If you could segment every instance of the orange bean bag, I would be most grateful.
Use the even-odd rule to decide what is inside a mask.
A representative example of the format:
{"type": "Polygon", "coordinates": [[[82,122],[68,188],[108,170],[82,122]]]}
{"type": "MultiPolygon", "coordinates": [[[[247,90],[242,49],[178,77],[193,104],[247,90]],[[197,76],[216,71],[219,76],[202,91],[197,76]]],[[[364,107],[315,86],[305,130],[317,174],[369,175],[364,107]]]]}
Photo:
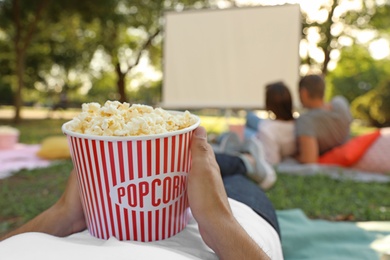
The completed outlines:
{"type": "Polygon", "coordinates": [[[376,130],[371,133],[365,134],[352,138],[344,144],[340,146],[336,147],[320,156],[318,162],[318,163],[323,164],[327,164],[338,165],[348,167],[356,163],[361,159],[368,149],[377,139],[381,135],[380,130],[376,130]]]}

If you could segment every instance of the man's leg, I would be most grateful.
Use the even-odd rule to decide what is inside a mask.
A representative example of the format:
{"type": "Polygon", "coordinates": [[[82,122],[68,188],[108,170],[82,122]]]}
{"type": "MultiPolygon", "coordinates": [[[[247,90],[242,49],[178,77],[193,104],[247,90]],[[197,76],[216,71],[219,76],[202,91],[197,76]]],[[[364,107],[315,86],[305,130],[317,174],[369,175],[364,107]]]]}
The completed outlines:
{"type": "Polygon", "coordinates": [[[217,162],[220,168],[222,177],[236,175],[246,175],[247,171],[245,165],[242,160],[238,156],[228,155],[230,154],[215,153],[216,159],[217,162]]]}
{"type": "Polygon", "coordinates": [[[258,184],[263,190],[267,190],[273,186],[277,179],[276,174],[272,166],[265,161],[264,157],[264,153],[261,144],[254,138],[249,141],[245,143],[245,148],[248,149],[247,153],[238,153],[233,155],[228,153],[215,153],[216,160],[221,170],[222,176],[229,176],[238,174],[247,176],[251,179],[258,183],[258,184]]]}
{"type": "Polygon", "coordinates": [[[280,230],[279,225],[277,219],[275,210],[272,204],[264,192],[253,182],[243,175],[237,174],[238,175],[224,176],[223,180],[228,197],[243,203],[251,208],[258,214],[271,224],[275,229],[280,236],[280,230]]]}

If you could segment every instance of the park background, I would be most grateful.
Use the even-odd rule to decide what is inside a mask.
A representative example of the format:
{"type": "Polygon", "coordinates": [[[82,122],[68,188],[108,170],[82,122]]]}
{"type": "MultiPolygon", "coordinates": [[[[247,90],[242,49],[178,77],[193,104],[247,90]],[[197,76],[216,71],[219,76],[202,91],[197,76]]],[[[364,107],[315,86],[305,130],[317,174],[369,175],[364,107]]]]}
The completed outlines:
{"type": "MultiPolygon", "coordinates": [[[[0,124],[14,126],[21,131],[20,141],[29,144],[39,143],[48,136],[61,134],[61,125],[80,109],[82,102],[103,102],[108,99],[158,106],[161,101],[163,52],[163,16],[166,11],[183,11],[193,9],[218,9],[291,3],[300,4],[302,17],[302,30],[299,54],[301,60],[300,71],[301,75],[311,72],[322,73],[327,81],[327,100],[336,95],[344,95],[351,104],[351,110],[355,119],[353,126],[353,135],[390,125],[390,1],[384,0],[262,1],[191,1],[131,1],[119,0],[69,1],[32,0],[28,1],[0,0],[0,124]],[[66,110],[61,107],[65,99],[66,110]]],[[[267,193],[278,210],[293,208],[300,208],[311,218],[360,221],[375,220],[390,220],[389,188],[388,183],[358,183],[346,180],[342,181],[319,175],[311,177],[280,175],[277,184],[267,193]]],[[[24,170],[9,178],[0,181],[0,234],[23,223],[53,203],[63,191],[67,177],[72,167],[71,161],[65,160],[47,168],[29,171],[24,170]]],[[[195,111],[203,117],[209,133],[216,134],[224,131],[224,111],[213,109],[195,111]]],[[[233,111],[240,121],[241,110],[233,111]]]]}

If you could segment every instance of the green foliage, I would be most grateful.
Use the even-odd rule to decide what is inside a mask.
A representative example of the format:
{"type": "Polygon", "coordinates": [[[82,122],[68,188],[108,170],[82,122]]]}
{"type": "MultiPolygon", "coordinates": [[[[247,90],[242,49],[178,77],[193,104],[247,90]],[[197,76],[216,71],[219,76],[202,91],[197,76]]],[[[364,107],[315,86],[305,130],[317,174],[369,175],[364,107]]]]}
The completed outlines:
{"type": "Polygon", "coordinates": [[[13,104],[13,93],[11,85],[6,82],[1,78],[0,79],[0,105],[9,105],[13,104]]]}
{"type": "Polygon", "coordinates": [[[368,126],[364,121],[356,120],[354,120],[351,125],[351,137],[355,137],[361,135],[369,133],[371,133],[376,130],[377,130],[377,128],[372,126],[368,126]]]}
{"type": "Polygon", "coordinates": [[[390,126],[390,103],[388,102],[390,99],[390,79],[385,81],[380,85],[376,88],[370,91],[366,94],[359,97],[351,104],[351,111],[355,117],[363,120],[367,122],[371,125],[378,127],[386,127],[390,126]]]}
{"type": "Polygon", "coordinates": [[[0,26],[0,104],[5,105],[10,105],[14,103],[14,97],[13,99],[14,92],[12,88],[13,79],[15,78],[11,69],[11,65],[13,61],[11,52],[12,50],[7,38],[2,38],[1,35],[2,31],[0,26]]]}
{"type": "Polygon", "coordinates": [[[130,100],[130,103],[137,103],[149,105],[153,106],[157,106],[161,101],[162,82],[160,81],[154,81],[156,82],[151,82],[147,85],[144,85],[140,87],[136,90],[131,91],[129,96],[130,100]]]}
{"type": "Polygon", "coordinates": [[[116,90],[116,82],[115,74],[111,72],[104,72],[99,77],[94,79],[92,83],[94,85],[93,86],[89,91],[87,95],[89,102],[97,102],[101,104],[103,104],[108,100],[117,100],[118,98],[118,94],[116,90]]]}
{"type": "MultiPolygon", "coordinates": [[[[125,78],[128,73],[138,65],[141,55],[148,58],[156,69],[161,69],[162,38],[160,34],[164,11],[168,9],[183,9],[196,5],[198,8],[208,2],[203,0],[199,1],[190,0],[174,1],[115,0],[111,1],[99,0],[88,0],[84,1],[72,0],[64,2],[40,0],[23,1],[17,0],[2,0],[0,4],[0,33],[4,33],[5,37],[0,37],[0,47],[4,46],[5,48],[0,48],[0,57],[10,54],[6,59],[0,61],[0,67],[3,72],[9,71],[10,75],[16,79],[16,56],[15,52],[16,48],[11,40],[16,37],[19,27],[21,34],[20,41],[26,54],[23,59],[25,69],[22,81],[25,87],[43,92],[43,94],[31,96],[29,92],[23,90],[22,97],[27,98],[32,102],[33,96],[37,101],[52,95],[48,92],[58,92],[65,87],[67,92],[74,91],[81,87],[81,80],[72,80],[71,74],[76,72],[78,78],[97,71],[89,71],[89,67],[92,57],[98,49],[110,57],[99,61],[104,68],[97,73],[115,70],[118,91],[127,88],[118,82],[129,82],[125,78]],[[31,41],[27,41],[28,32],[32,32],[31,41]],[[18,6],[18,12],[13,11],[13,6],[18,6]],[[15,17],[16,12],[19,19],[17,23],[15,17]]],[[[10,84],[15,84],[16,80],[12,80],[10,84]]],[[[101,88],[95,92],[101,92],[101,88]]]]}
{"type": "Polygon", "coordinates": [[[357,0],[352,1],[360,6],[356,8],[341,10],[340,6],[343,5],[344,1],[336,0],[332,1],[324,1],[320,7],[320,12],[325,14],[321,20],[316,20],[317,17],[310,16],[302,11],[302,39],[309,39],[309,29],[318,31],[319,39],[317,46],[324,55],[324,60],[316,60],[308,51],[307,56],[302,58],[302,64],[307,64],[313,69],[320,69],[324,74],[328,74],[327,65],[331,58],[331,52],[334,50],[343,50],[346,46],[339,40],[344,39],[350,40],[355,44],[359,44],[360,32],[366,30],[366,32],[369,30],[376,33],[383,33],[377,35],[385,38],[389,38],[390,18],[390,6],[389,1],[373,1],[357,0]]]}
{"type": "Polygon", "coordinates": [[[389,20],[390,14],[390,4],[388,0],[387,3],[380,6],[376,9],[376,11],[372,17],[370,21],[370,25],[374,28],[378,30],[383,32],[388,33],[390,32],[390,18],[389,20]]]}
{"type": "Polygon", "coordinates": [[[367,49],[358,45],[354,45],[343,49],[337,68],[327,75],[328,87],[330,89],[328,98],[338,95],[345,96],[351,104],[351,111],[354,118],[362,120],[375,127],[381,127],[390,125],[390,107],[388,101],[390,98],[390,88],[389,84],[390,76],[390,60],[386,59],[380,60],[376,60],[371,57],[367,49]]]}
{"type": "MultiPolygon", "coordinates": [[[[93,22],[94,17],[103,17],[111,10],[115,10],[117,1],[92,0],[82,1],[70,0],[65,3],[57,1],[39,0],[24,1],[18,0],[5,0],[0,2],[0,26],[1,40],[7,43],[11,48],[8,67],[14,78],[11,82],[15,91],[15,121],[19,121],[20,115],[20,108],[26,86],[30,88],[35,87],[37,82],[41,82],[41,91],[47,91],[56,87],[56,93],[65,86],[69,88],[73,83],[68,73],[72,70],[80,72],[80,65],[85,68],[93,54],[95,47],[85,43],[95,34],[87,32],[82,24],[93,22]],[[47,75],[53,74],[51,70],[54,66],[59,66],[64,72],[62,78],[48,79],[47,75]]],[[[94,45],[97,41],[88,41],[94,45]]],[[[0,53],[4,53],[5,49],[0,49],[0,53]]]]}
{"type": "Polygon", "coordinates": [[[328,99],[336,95],[341,95],[347,98],[349,102],[373,89],[375,89],[381,81],[386,80],[390,74],[390,60],[385,59],[383,60],[376,60],[371,57],[367,49],[362,46],[356,45],[352,45],[352,46],[344,48],[341,53],[340,59],[336,68],[327,75],[327,79],[329,92],[327,94],[328,99]]]}
{"type": "Polygon", "coordinates": [[[46,96],[46,92],[59,92],[63,90],[67,92],[72,91],[77,91],[82,85],[81,76],[89,74],[89,67],[94,51],[97,47],[96,34],[94,31],[97,26],[94,22],[87,23],[83,21],[82,16],[76,13],[68,14],[60,13],[56,19],[58,23],[51,23],[47,24],[47,19],[38,24],[39,34],[37,34],[33,43],[27,51],[25,80],[27,88],[31,88],[35,89],[38,83],[40,87],[37,89],[42,93],[42,97],[46,96]]]}

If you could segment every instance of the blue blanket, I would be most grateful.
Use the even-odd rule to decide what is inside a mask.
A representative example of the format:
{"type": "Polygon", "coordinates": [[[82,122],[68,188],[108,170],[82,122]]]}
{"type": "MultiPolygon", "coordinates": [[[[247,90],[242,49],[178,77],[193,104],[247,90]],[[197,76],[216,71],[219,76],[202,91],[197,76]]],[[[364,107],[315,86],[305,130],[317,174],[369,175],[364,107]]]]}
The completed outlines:
{"type": "MultiPolygon", "coordinates": [[[[390,230],[383,230],[369,231],[360,227],[356,222],[336,222],[321,220],[311,220],[299,209],[285,210],[277,211],[277,215],[281,230],[283,253],[286,260],[302,260],[306,259],[325,260],[350,260],[365,259],[370,260],[381,259],[383,253],[372,247],[374,241],[385,238],[390,235],[390,230]]],[[[379,227],[386,225],[388,228],[389,222],[379,222],[379,227]]]]}

